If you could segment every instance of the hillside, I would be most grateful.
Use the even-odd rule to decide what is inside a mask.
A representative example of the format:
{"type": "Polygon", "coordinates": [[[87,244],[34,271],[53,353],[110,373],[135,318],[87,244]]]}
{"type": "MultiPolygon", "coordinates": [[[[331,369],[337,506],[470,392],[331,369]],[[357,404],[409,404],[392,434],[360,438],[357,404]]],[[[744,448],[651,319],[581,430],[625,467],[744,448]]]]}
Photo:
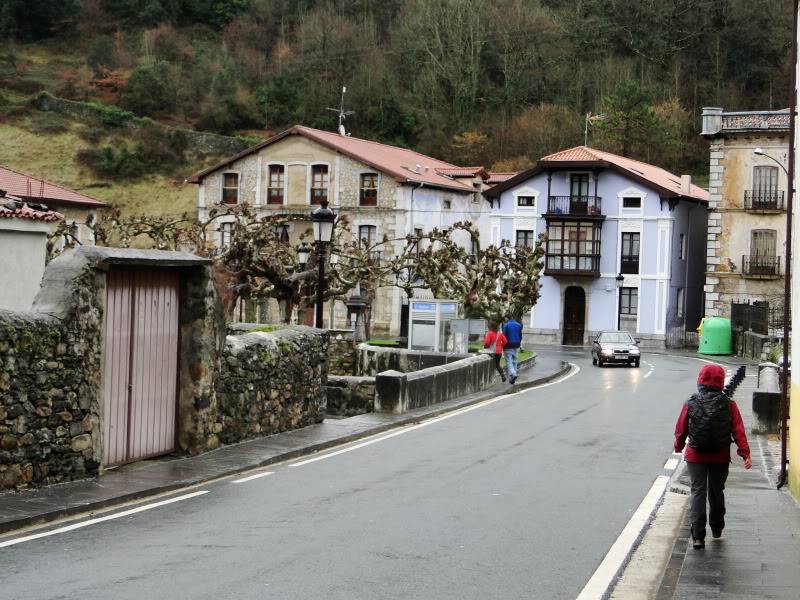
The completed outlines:
{"type": "Polygon", "coordinates": [[[774,109],[788,106],[790,4],[779,0],[753,0],[745,2],[606,0],[341,0],[207,0],[192,2],[169,0],[8,0],[0,19],[0,31],[7,42],[0,51],[0,88],[30,96],[44,90],[62,98],[97,101],[166,123],[229,135],[246,131],[278,131],[297,123],[334,130],[343,86],[345,109],[353,111],[345,123],[354,135],[410,147],[459,164],[482,164],[501,170],[521,168],[542,155],[582,142],[586,113],[605,115],[589,126],[588,144],[658,164],[674,171],[701,176],[707,171],[707,147],[698,136],[702,106],[722,106],[729,110],[774,109]]]}

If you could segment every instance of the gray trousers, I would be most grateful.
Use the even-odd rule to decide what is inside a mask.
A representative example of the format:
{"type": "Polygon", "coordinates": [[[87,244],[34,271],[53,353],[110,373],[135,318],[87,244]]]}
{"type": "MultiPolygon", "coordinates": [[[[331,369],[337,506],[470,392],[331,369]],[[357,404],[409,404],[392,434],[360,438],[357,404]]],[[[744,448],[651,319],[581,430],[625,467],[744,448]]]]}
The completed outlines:
{"type": "Polygon", "coordinates": [[[706,517],[706,503],[708,500],[708,523],[712,529],[721,531],[725,525],[724,517],[725,511],[724,490],[730,464],[700,463],[687,462],[687,466],[691,479],[691,492],[689,517],[693,538],[701,540],[705,539],[706,517]]]}

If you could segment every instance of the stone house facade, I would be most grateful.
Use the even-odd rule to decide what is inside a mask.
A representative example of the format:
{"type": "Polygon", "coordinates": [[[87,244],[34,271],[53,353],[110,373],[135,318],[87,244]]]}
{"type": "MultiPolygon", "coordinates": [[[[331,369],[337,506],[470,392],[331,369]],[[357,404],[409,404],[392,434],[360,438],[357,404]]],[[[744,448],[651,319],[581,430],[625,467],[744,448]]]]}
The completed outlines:
{"type": "Polygon", "coordinates": [[[710,141],[709,219],[704,307],[706,316],[732,317],[732,305],[767,302],[773,314],[782,313],[785,264],[787,174],[789,143],[789,111],[724,112],[721,108],[703,108],[703,126],[701,134],[710,141]]]}
{"type": "Polygon", "coordinates": [[[483,194],[491,201],[492,211],[484,221],[491,244],[506,239],[517,245],[532,245],[541,233],[547,234],[540,300],[525,320],[525,342],[577,345],[587,344],[598,331],[624,329],[641,339],[643,347],[663,347],[671,329],[684,330],[698,326],[701,310],[708,193],[692,183],[690,176],[678,176],[656,166],[587,147],[575,147],[541,158],[535,166],[492,187],[483,194]]]}
{"type": "MultiPolygon", "coordinates": [[[[384,253],[398,254],[403,248],[406,235],[467,220],[479,222],[485,206],[480,193],[486,174],[482,168],[462,168],[410,150],[302,126],[296,126],[192,176],[187,180],[198,185],[198,214],[202,221],[213,206],[245,203],[255,208],[259,215],[284,214],[310,215],[322,197],[328,200],[332,211],[347,218],[353,238],[379,240],[385,237],[391,241],[384,253]]],[[[398,287],[379,288],[372,309],[372,330],[379,334],[401,334],[404,297],[398,287]]],[[[236,316],[237,320],[271,322],[278,321],[277,303],[271,301],[257,306],[245,306],[236,316]]],[[[338,301],[325,306],[325,326],[331,328],[347,327],[347,311],[344,302],[338,301]]],[[[297,221],[290,226],[287,243],[297,245],[300,235],[310,230],[310,222],[297,221]]],[[[222,218],[217,235],[217,245],[224,245],[228,223],[222,218]]],[[[311,324],[300,314],[299,321],[311,324]]]]}

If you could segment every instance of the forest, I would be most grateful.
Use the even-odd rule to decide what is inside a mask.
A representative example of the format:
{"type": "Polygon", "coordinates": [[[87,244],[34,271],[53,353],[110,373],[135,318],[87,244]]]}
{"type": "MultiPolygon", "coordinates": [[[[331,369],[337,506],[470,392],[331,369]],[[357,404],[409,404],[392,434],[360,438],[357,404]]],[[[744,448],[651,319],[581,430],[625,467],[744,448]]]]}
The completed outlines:
{"type": "Polygon", "coordinates": [[[39,0],[0,0],[0,31],[5,42],[0,53],[0,93],[46,91],[68,99],[100,102],[166,123],[222,133],[264,137],[296,123],[334,130],[343,86],[348,133],[413,148],[462,165],[485,165],[497,170],[517,170],[527,166],[544,154],[583,143],[586,126],[589,145],[639,158],[679,172],[707,175],[707,143],[698,136],[702,106],[720,106],[728,110],[782,109],[789,105],[791,3],[781,0],[39,0]],[[51,63],[54,75],[30,90],[23,84],[27,73],[51,63]],[[25,58],[30,47],[39,50],[35,61],[25,58]]]}

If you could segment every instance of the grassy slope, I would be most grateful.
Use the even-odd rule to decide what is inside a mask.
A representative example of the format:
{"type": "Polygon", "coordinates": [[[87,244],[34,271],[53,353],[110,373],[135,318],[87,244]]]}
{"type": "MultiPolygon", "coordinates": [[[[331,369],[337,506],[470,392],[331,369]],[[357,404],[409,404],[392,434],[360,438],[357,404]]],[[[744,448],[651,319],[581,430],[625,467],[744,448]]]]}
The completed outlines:
{"type": "Polygon", "coordinates": [[[178,178],[155,175],[131,181],[122,180],[112,181],[100,180],[75,162],[75,155],[79,150],[91,146],[74,132],[79,125],[65,120],[68,130],[61,133],[38,134],[29,130],[30,115],[0,123],[0,164],[76,190],[120,207],[125,214],[174,215],[195,210],[197,189],[195,185],[185,184],[178,178]]]}

